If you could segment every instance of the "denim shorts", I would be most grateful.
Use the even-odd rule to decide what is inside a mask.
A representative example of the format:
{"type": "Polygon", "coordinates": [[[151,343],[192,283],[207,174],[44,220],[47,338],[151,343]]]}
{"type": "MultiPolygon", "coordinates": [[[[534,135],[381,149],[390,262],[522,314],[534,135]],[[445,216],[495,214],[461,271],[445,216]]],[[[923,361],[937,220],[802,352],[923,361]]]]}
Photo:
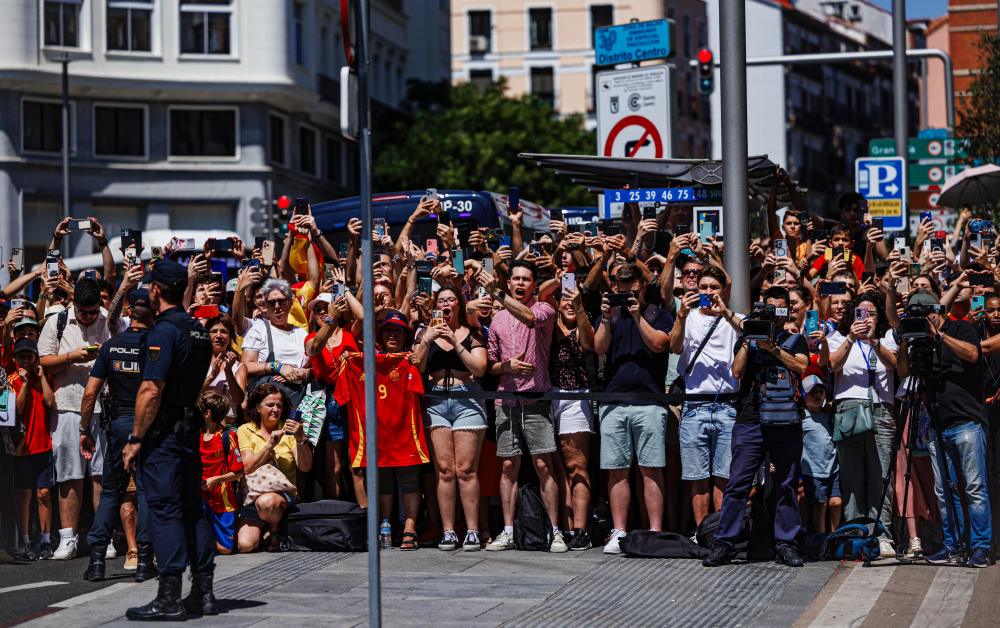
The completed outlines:
{"type": "Polygon", "coordinates": [[[329,394],[326,406],[326,420],[325,424],[327,435],[331,441],[341,441],[346,440],[346,413],[335,400],[333,394],[329,394]]]}
{"type": "Polygon", "coordinates": [[[666,466],[666,436],[667,408],[656,405],[640,405],[611,404],[600,407],[600,469],[626,469],[631,467],[633,455],[636,457],[638,465],[653,468],[666,466]]]}
{"type": "MultiPolygon", "coordinates": [[[[450,398],[435,398],[428,401],[425,420],[425,426],[432,429],[441,427],[456,430],[485,430],[487,426],[486,414],[481,401],[474,399],[450,398]]],[[[435,393],[453,391],[481,392],[483,388],[475,381],[464,384],[460,384],[449,388],[442,386],[433,386],[430,391],[435,393]]]]}
{"type": "Polygon", "coordinates": [[[839,472],[839,468],[835,467],[833,472],[829,478],[822,478],[810,476],[803,476],[802,478],[807,499],[809,502],[817,504],[827,503],[833,497],[841,497],[839,472]]]}
{"type": "Polygon", "coordinates": [[[681,415],[679,430],[680,447],[682,470],[682,479],[690,481],[706,479],[710,477],[728,479],[731,460],[731,436],[736,416],[736,409],[732,404],[709,402],[684,403],[681,415]]]}
{"type": "Polygon", "coordinates": [[[512,406],[496,405],[496,430],[497,456],[501,458],[520,456],[526,454],[537,455],[556,452],[556,444],[554,427],[549,414],[551,404],[545,400],[526,405],[512,406]]]}

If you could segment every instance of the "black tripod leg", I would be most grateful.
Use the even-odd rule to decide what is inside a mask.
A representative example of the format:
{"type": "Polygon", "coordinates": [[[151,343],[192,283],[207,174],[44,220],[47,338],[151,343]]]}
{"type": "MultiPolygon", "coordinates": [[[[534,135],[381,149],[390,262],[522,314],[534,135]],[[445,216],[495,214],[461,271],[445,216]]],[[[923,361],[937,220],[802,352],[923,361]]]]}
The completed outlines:
{"type": "MultiPolygon", "coordinates": [[[[883,487],[874,519],[878,522],[882,507],[889,496],[889,488],[894,477],[896,466],[895,461],[902,443],[904,427],[907,420],[901,422],[897,422],[896,431],[894,435],[893,442],[888,464],[883,479],[883,487]]],[[[912,404],[911,394],[906,394],[900,405],[900,416],[907,416],[904,411],[908,412],[912,404]]],[[[870,562],[866,562],[864,566],[870,566],[870,562]]]]}
{"type": "MultiPolygon", "coordinates": [[[[913,542],[906,527],[908,500],[911,484],[912,461],[915,435],[914,434],[912,416],[919,417],[922,404],[919,400],[909,406],[910,413],[904,420],[904,425],[908,426],[906,433],[908,437],[906,445],[906,462],[904,478],[901,516],[900,533],[897,539],[900,539],[907,538],[908,542],[913,542]]],[[[897,560],[901,560],[905,553],[902,547],[902,543],[898,542],[896,548],[896,554],[897,560]]]]}

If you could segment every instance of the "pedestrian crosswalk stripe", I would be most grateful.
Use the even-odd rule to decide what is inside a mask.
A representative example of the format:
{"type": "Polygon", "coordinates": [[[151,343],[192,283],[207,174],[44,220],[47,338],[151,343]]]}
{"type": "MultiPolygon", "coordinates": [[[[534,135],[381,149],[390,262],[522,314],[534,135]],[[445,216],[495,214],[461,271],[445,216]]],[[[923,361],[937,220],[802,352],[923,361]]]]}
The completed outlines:
{"type": "Polygon", "coordinates": [[[943,628],[961,626],[974,590],[974,584],[981,570],[956,567],[938,569],[933,581],[924,598],[911,626],[915,628],[943,628]]]}
{"type": "Polygon", "coordinates": [[[133,582],[129,583],[116,583],[110,586],[94,591],[93,591],[58,602],[51,604],[50,607],[61,608],[69,608],[111,595],[119,593],[123,591],[138,586],[133,582]]]}
{"type": "Polygon", "coordinates": [[[869,613],[897,567],[878,565],[870,568],[855,567],[815,619],[810,625],[815,628],[840,628],[846,625],[859,625],[869,613]]]}
{"type": "Polygon", "coordinates": [[[40,582],[28,583],[2,588],[0,588],[0,594],[17,591],[69,584],[67,582],[57,581],[38,581],[40,582]]]}

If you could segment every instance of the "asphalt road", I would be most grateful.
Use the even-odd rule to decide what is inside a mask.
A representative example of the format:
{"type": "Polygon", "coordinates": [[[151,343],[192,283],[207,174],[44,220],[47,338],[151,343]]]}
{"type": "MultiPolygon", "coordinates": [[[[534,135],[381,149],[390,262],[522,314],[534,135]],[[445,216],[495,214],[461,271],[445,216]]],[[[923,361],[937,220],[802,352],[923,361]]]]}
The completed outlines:
{"type": "Polygon", "coordinates": [[[120,582],[132,582],[132,576],[121,568],[123,557],[108,561],[108,580],[100,583],[85,582],[82,577],[88,562],[85,556],[66,561],[47,560],[28,563],[6,562],[0,564],[0,626],[10,626],[60,610],[50,605],[92,592],[120,582]]]}

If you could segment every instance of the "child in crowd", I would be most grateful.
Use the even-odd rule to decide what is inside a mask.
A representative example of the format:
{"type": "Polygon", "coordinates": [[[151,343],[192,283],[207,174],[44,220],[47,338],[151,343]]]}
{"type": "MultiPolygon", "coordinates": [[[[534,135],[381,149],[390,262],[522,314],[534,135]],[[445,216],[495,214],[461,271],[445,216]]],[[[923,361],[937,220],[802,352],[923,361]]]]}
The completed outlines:
{"type": "Polygon", "coordinates": [[[205,390],[196,404],[204,423],[200,445],[200,455],[202,463],[202,505],[212,522],[216,540],[216,548],[219,554],[232,554],[235,548],[235,528],[238,505],[235,484],[244,475],[236,431],[224,425],[230,405],[224,396],[213,390],[205,390]]]}
{"type": "Polygon", "coordinates": [[[802,387],[805,394],[805,408],[803,426],[802,473],[807,502],[810,506],[811,520],[813,532],[824,533],[832,532],[840,523],[842,503],[839,482],[839,465],[832,437],[832,409],[827,398],[827,386],[817,374],[807,374],[802,381],[802,387]]]}

